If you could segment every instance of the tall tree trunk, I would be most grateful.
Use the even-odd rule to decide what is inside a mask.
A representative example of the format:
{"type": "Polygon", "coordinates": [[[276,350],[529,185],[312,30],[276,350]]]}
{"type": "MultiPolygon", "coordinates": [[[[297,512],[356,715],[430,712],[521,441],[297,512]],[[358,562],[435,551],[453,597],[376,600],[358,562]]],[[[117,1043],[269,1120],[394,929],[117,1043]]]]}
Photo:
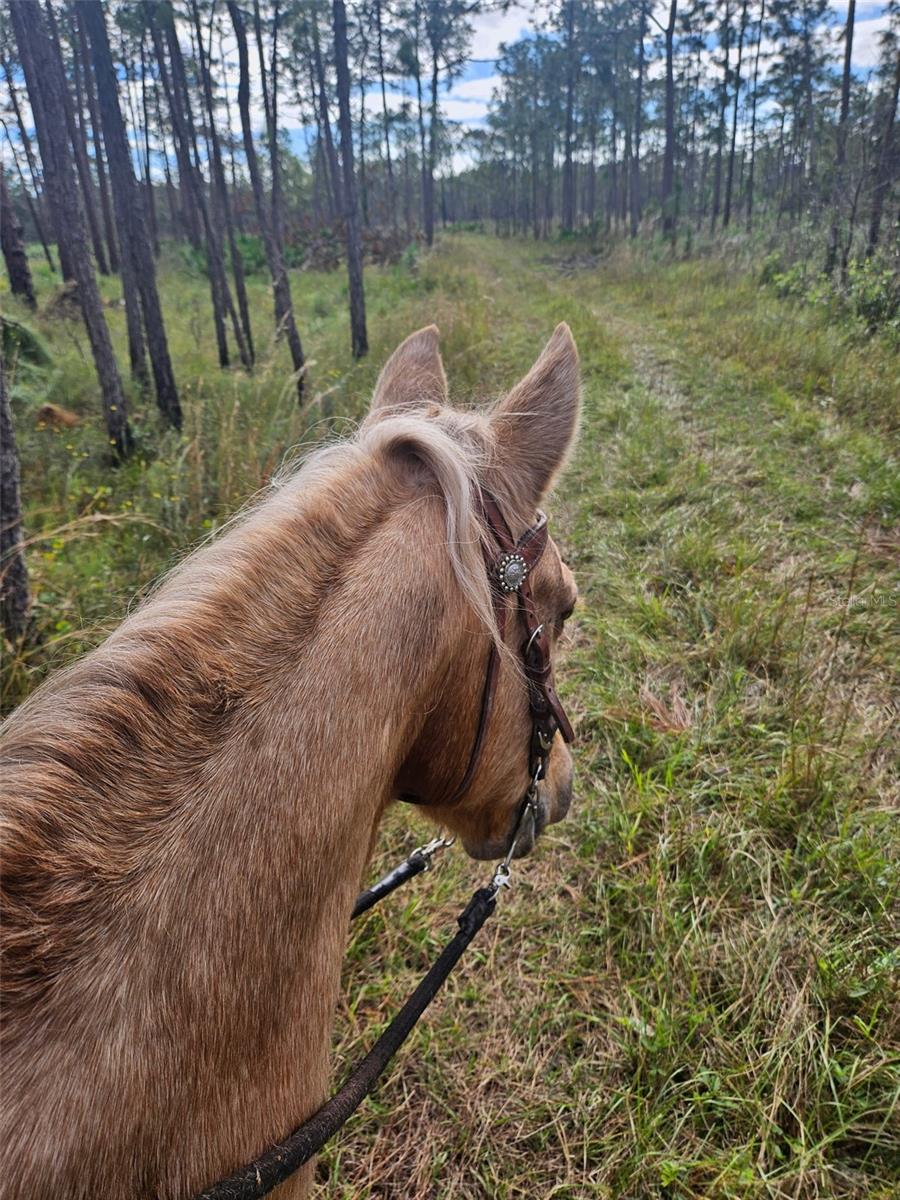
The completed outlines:
{"type": "Polygon", "coordinates": [[[232,298],[225,267],[224,251],[217,213],[211,214],[206,199],[195,125],[191,108],[190,92],[181,48],[174,21],[170,19],[165,26],[172,72],[173,89],[180,100],[184,123],[193,160],[193,181],[196,199],[204,230],[211,281],[219,294],[222,314],[230,319],[234,338],[242,365],[249,370],[252,364],[241,325],[232,298]]]}
{"type": "Polygon", "coordinates": [[[318,22],[314,13],[312,22],[313,56],[316,78],[319,109],[319,120],[325,141],[326,157],[330,182],[330,191],[333,201],[332,214],[335,218],[341,209],[340,198],[341,193],[340,170],[331,125],[328,102],[327,86],[319,36],[318,22]]]}
{"type": "Polygon", "coordinates": [[[845,40],[840,109],[836,138],[835,162],[833,167],[834,177],[832,192],[832,216],[828,249],[824,266],[825,273],[829,275],[834,271],[838,253],[839,231],[839,212],[845,185],[846,146],[850,96],[852,46],[854,33],[855,9],[855,0],[849,0],[844,39],[845,40]]]}
{"type": "Polygon", "coordinates": [[[135,177],[125,124],[119,104],[117,78],[109,43],[101,0],[81,0],[80,7],[91,49],[104,141],[107,153],[117,222],[123,234],[122,244],[123,286],[134,286],[140,297],[140,306],[149,349],[157,404],[165,419],[176,428],[181,428],[182,416],[156,283],[155,264],[145,213],[145,191],[135,177]],[[124,268],[127,260],[131,268],[127,276],[124,268]]]}
{"type": "Polygon", "coordinates": [[[243,16],[235,0],[226,0],[238,44],[239,64],[238,104],[241,117],[244,147],[257,216],[273,285],[276,330],[286,336],[297,381],[298,400],[302,402],[304,389],[304,360],[301,341],[296,327],[289,280],[283,257],[282,247],[275,239],[267,206],[253,139],[253,129],[250,111],[249,59],[246,32],[243,16]]]}
{"type": "Polygon", "coordinates": [[[711,231],[715,232],[721,208],[721,200],[724,146],[728,93],[730,50],[731,6],[726,0],[724,15],[723,49],[724,53],[723,76],[719,104],[719,116],[716,135],[716,152],[712,214],[711,219],[711,231]]]}
{"type": "Polygon", "coordinates": [[[172,69],[170,79],[161,33],[155,22],[151,27],[162,84],[167,97],[175,133],[176,148],[180,147],[180,168],[184,177],[182,183],[187,187],[194,210],[199,214],[204,234],[220,366],[226,368],[230,362],[225,325],[226,317],[230,317],[242,364],[250,366],[249,356],[227,282],[222,246],[218,230],[211,219],[204,193],[195,133],[182,55],[171,14],[166,14],[165,35],[172,69]]]}
{"type": "Polygon", "coordinates": [[[209,126],[212,167],[212,182],[218,210],[224,221],[243,332],[246,343],[248,360],[251,365],[255,358],[243,262],[236,238],[215,115],[211,78],[203,43],[199,6],[196,0],[191,0],[190,7],[197,38],[198,62],[209,126]]]}
{"type": "Polygon", "coordinates": [[[733,108],[723,218],[723,228],[727,228],[730,222],[731,215],[738,118],[743,47],[747,21],[748,0],[743,0],[740,20],[738,45],[735,72],[733,108]]]}
{"type": "Polygon", "coordinates": [[[85,143],[82,132],[77,123],[62,56],[61,40],[52,5],[49,0],[45,0],[45,8],[50,43],[64,87],[62,94],[62,109],[82,196],[82,205],[86,218],[95,260],[100,274],[109,275],[106,253],[96,208],[92,178],[88,162],[85,143]]]}
{"type": "Polygon", "coordinates": [[[893,148],[895,133],[898,98],[900,91],[900,54],[897,58],[891,94],[885,107],[885,120],[876,155],[871,211],[867,243],[866,256],[871,257],[874,253],[878,243],[885,199],[889,190],[893,174],[897,169],[893,148]]]}
{"type": "Polygon", "coordinates": [[[333,20],[343,178],[343,205],[347,255],[352,353],[357,360],[368,352],[361,243],[353,157],[353,138],[350,105],[350,80],[348,60],[346,8],[342,0],[333,0],[333,20]]]}
{"type": "Polygon", "coordinates": [[[382,105],[382,114],[387,180],[387,198],[392,226],[396,234],[397,226],[397,214],[396,191],[390,145],[390,121],[386,90],[383,41],[382,0],[374,0],[374,8],[376,23],[378,65],[382,105]]]}
{"type": "MultiPolygon", "coordinates": [[[[28,128],[24,119],[20,104],[12,70],[8,58],[3,54],[2,61],[9,98],[16,120],[19,135],[25,154],[30,176],[32,189],[38,205],[43,205],[46,211],[48,204],[42,183],[41,175],[37,165],[28,128]]],[[[55,269],[47,244],[43,218],[35,218],[51,270],[55,269]]],[[[16,159],[17,170],[21,180],[22,172],[16,159]]],[[[10,138],[10,148],[15,152],[10,138]]],[[[52,214],[49,219],[52,226],[52,214]]]]}
{"type": "Polygon", "coordinates": [[[640,180],[640,166],[643,106],[643,88],[645,57],[644,38],[645,40],[647,11],[646,0],[641,0],[638,39],[638,71],[635,102],[633,152],[631,163],[630,236],[634,239],[638,233],[642,212],[640,180]]]}
{"type": "Polygon", "coordinates": [[[437,161],[437,145],[439,129],[439,61],[437,47],[432,44],[430,86],[429,121],[427,152],[423,175],[423,204],[426,245],[433,246],[435,217],[434,179],[437,161]]]}
{"type": "Polygon", "coordinates": [[[671,0],[668,21],[665,31],[665,52],[666,56],[665,77],[665,142],[661,194],[661,202],[663,221],[663,233],[668,238],[673,238],[676,230],[676,219],[674,197],[675,131],[675,96],[673,55],[674,49],[674,34],[677,11],[677,0],[671,0]]]}
{"type": "MultiPolygon", "coordinates": [[[[131,253],[127,250],[122,260],[116,259],[115,269],[120,271],[126,318],[126,326],[131,376],[138,384],[142,392],[149,389],[150,379],[148,371],[143,326],[143,320],[137,283],[137,277],[131,253]]],[[[78,44],[85,66],[85,77],[93,94],[93,78],[85,39],[78,19],[79,39],[78,44]]],[[[92,129],[94,134],[99,176],[102,162],[100,125],[96,121],[96,103],[91,108],[92,129]]],[[[107,229],[107,244],[116,249],[116,240],[113,232],[111,242],[112,217],[110,212],[107,229]]],[[[109,197],[101,192],[101,201],[105,204],[104,217],[109,206],[109,197]]],[[[77,67],[79,57],[76,53],[75,62],[77,67]]]]}
{"type": "Polygon", "coordinates": [[[31,604],[22,535],[19,462],[12,418],[6,387],[2,346],[0,346],[0,515],[0,627],[8,640],[13,643],[19,640],[27,630],[31,604]]]}
{"type": "Polygon", "coordinates": [[[149,228],[153,246],[154,255],[158,258],[160,251],[159,234],[154,191],[151,172],[150,127],[149,115],[148,92],[146,84],[148,67],[145,46],[145,34],[142,29],[140,43],[141,73],[141,104],[142,108],[144,160],[143,164],[144,178],[144,187],[147,203],[147,211],[149,218],[149,228]]]}
{"type": "Polygon", "coordinates": [[[750,160],[747,193],[747,227],[748,233],[752,228],[755,174],[757,118],[757,108],[759,89],[759,70],[766,6],[766,0],[761,0],[759,21],[755,54],[751,111],[750,160]]]}
{"type": "Polygon", "coordinates": [[[96,97],[93,76],[90,65],[90,59],[79,4],[73,4],[75,28],[78,44],[78,52],[75,57],[76,65],[79,60],[84,64],[84,82],[94,150],[94,155],[105,235],[110,268],[114,273],[119,271],[119,253],[105,164],[101,131],[97,111],[96,97]]]}
{"type": "MultiPolygon", "coordinates": [[[[54,156],[54,143],[59,140],[52,136],[44,105],[44,95],[36,89],[32,97],[32,90],[27,84],[29,76],[37,81],[39,75],[31,59],[31,50],[27,41],[20,41],[16,31],[17,23],[14,19],[12,23],[18,46],[20,60],[26,80],[26,87],[41,157],[41,176],[43,183],[42,195],[46,202],[50,225],[57,245],[61,272],[64,282],[72,281],[75,277],[61,212],[62,204],[61,193],[62,185],[59,179],[60,169],[54,156]]],[[[19,115],[20,129],[25,128],[19,115]]],[[[10,95],[14,96],[14,90],[10,87],[10,95]]]]}
{"type": "MultiPolygon", "coordinates": [[[[124,458],[131,452],[133,444],[124,395],[88,245],[86,231],[64,125],[57,120],[38,125],[38,137],[45,168],[48,160],[55,164],[59,229],[63,234],[65,250],[77,284],[79,300],[100,384],[103,410],[108,437],[118,457],[124,458]]],[[[39,4],[12,4],[9,10],[17,42],[22,53],[26,82],[33,111],[36,103],[47,112],[64,112],[66,84],[50,42],[39,4]]]]}
{"type": "Polygon", "coordinates": [[[7,190],[4,167],[0,163],[0,244],[8,275],[12,294],[20,296],[31,309],[36,309],[34,289],[21,226],[7,190]]]}
{"type": "Polygon", "coordinates": [[[567,0],[565,11],[566,45],[566,86],[564,140],[564,155],[562,180],[561,227],[564,232],[571,232],[575,229],[576,213],[574,145],[574,117],[576,74],[576,54],[574,20],[575,5],[573,0],[567,0]]]}
{"type": "Polygon", "coordinates": [[[38,235],[46,259],[51,272],[55,272],[55,266],[46,237],[42,220],[35,201],[30,192],[13,144],[10,139],[9,143],[11,154],[20,184],[21,192],[38,235]]]}
{"type": "Polygon", "coordinates": [[[431,219],[433,235],[433,213],[429,218],[431,196],[428,184],[426,137],[420,55],[421,29],[421,7],[419,0],[415,0],[414,11],[415,42],[413,64],[417,101],[417,111],[420,157],[420,169],[423,225],[428,240],[427,231],[431,219]]]}

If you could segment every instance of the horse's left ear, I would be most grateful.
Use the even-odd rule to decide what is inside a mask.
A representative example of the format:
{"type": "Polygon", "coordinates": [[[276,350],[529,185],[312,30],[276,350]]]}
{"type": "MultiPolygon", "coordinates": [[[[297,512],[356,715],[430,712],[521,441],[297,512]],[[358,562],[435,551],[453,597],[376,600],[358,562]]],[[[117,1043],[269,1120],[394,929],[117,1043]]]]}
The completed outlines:
{"type": "Polygon", "coordinates": [[[496,407],[491,416],[497,447],[497,466],[503,480],[503,486],[525,510],[537,507],[564,465],[576,438],[580,409],[579,363],[577,349],[568,324],[560,323],[530,372],[496,407]]]}
{"type": "Polygon", "coordinates": [[[387,361],[377,381],[370,410],[373,414],[384,410],[421,409],[433,404],[444,405],[448,399],[448,387],[439,348],[439,331],[434,324],[412,334],[404,340],[387,361]]]}

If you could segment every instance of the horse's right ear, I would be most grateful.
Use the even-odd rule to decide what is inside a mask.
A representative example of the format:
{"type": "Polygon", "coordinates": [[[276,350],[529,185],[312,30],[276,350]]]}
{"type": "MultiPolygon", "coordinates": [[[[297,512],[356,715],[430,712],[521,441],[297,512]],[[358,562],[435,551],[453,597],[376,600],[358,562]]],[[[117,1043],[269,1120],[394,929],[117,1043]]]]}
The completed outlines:
{"type": "Polygon", "coordinates": [[[370,410],[372,414],[409,409],[423,409],[433,404],[444,405],[448,399],[447,382],[439,349],[439,331],[435,325],[430,325],[408,336],[390,357],[382,370],[377,382],[370,410]]]}

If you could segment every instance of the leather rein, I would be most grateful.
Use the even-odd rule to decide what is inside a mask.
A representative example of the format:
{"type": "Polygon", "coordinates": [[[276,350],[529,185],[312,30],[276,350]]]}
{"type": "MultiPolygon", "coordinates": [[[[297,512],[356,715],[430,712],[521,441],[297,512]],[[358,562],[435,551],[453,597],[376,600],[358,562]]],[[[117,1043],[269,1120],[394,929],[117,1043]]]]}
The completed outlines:
{"type": "MultiPolygon", "coordinates": [[[[482,490],[479,500],[483,521],[497,544],[496,558],[484,549],[500,643],[505,639],[511,597],[515,597],[515,611],[521,616],[525,637],[520,650],[532,724],[528,750],[530,782],[519,807],[518,818],[504,860],[496,866],[488,886],[477,889],[457,920],[458,930],[368,1053],[354,1066],[341,1088],[320,1108],[290,1134],[231,1175],[204,1189],[193,1200],[260,1200],[312,1158],[345,1123],[369,1093],[486,920],[493,913],[500,890],[510,884],[510,864],[529,817],[536,835],[538,826],[538,788],[545,775],[556,731],[569,743],[575,736],[554,688],[548,634],[537,617],[529,579],[546,547],[548,534],[546,514],[539,512],[537,521],[516,541],[495,499],[482,490]]],[[[455,806],[463,799],[473,781],[486,740],[500,668],[499,643],[492,640],[473,745],[464,775],[449,798],[428,800],[406,793],[400,798],[421,805],[455,806]]],[[[350,919],[355,919],[412,877],[429,868],[432,856],[453,841],[439,837],[412,852],[406,860],[358,897],[350,919]]]]}

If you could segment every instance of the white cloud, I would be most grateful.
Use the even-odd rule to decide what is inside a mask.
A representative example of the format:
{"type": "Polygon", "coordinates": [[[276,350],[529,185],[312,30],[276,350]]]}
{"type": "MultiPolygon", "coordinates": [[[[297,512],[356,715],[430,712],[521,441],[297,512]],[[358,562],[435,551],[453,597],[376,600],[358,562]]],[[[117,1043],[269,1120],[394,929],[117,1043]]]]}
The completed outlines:
{"type": "Polygon", "coordinates": [[[884,14],[867,20],[855,22],[853,43],[851,59],[852,66],[860,70],[868,70],[879,64],[880,56],[879,35],[888,29],[889,23],[888,15],[884,14]]]}
{"type": "Polygon", "coordinates": [[[478,14],[472,21],[474,32],[471,54],[472,58],[482,60],[493,60],[499,57],[499,50],[501,43],[512,43],[519,39],[523,33],[532,28],[535,15],[542,16],[546,13],[548,5],[542,4],[532,5],[513,4],[505,11],[495,11],[478,14]]]}
{"type": "Polygon", "coordinates": [[[473,100],[487,102],[491,100],[494,90],[502,85],[500,75],[494,74],[482,79],[470,79],[454,84],[449,93],[454,99],[465,100],[473,100]]]}

